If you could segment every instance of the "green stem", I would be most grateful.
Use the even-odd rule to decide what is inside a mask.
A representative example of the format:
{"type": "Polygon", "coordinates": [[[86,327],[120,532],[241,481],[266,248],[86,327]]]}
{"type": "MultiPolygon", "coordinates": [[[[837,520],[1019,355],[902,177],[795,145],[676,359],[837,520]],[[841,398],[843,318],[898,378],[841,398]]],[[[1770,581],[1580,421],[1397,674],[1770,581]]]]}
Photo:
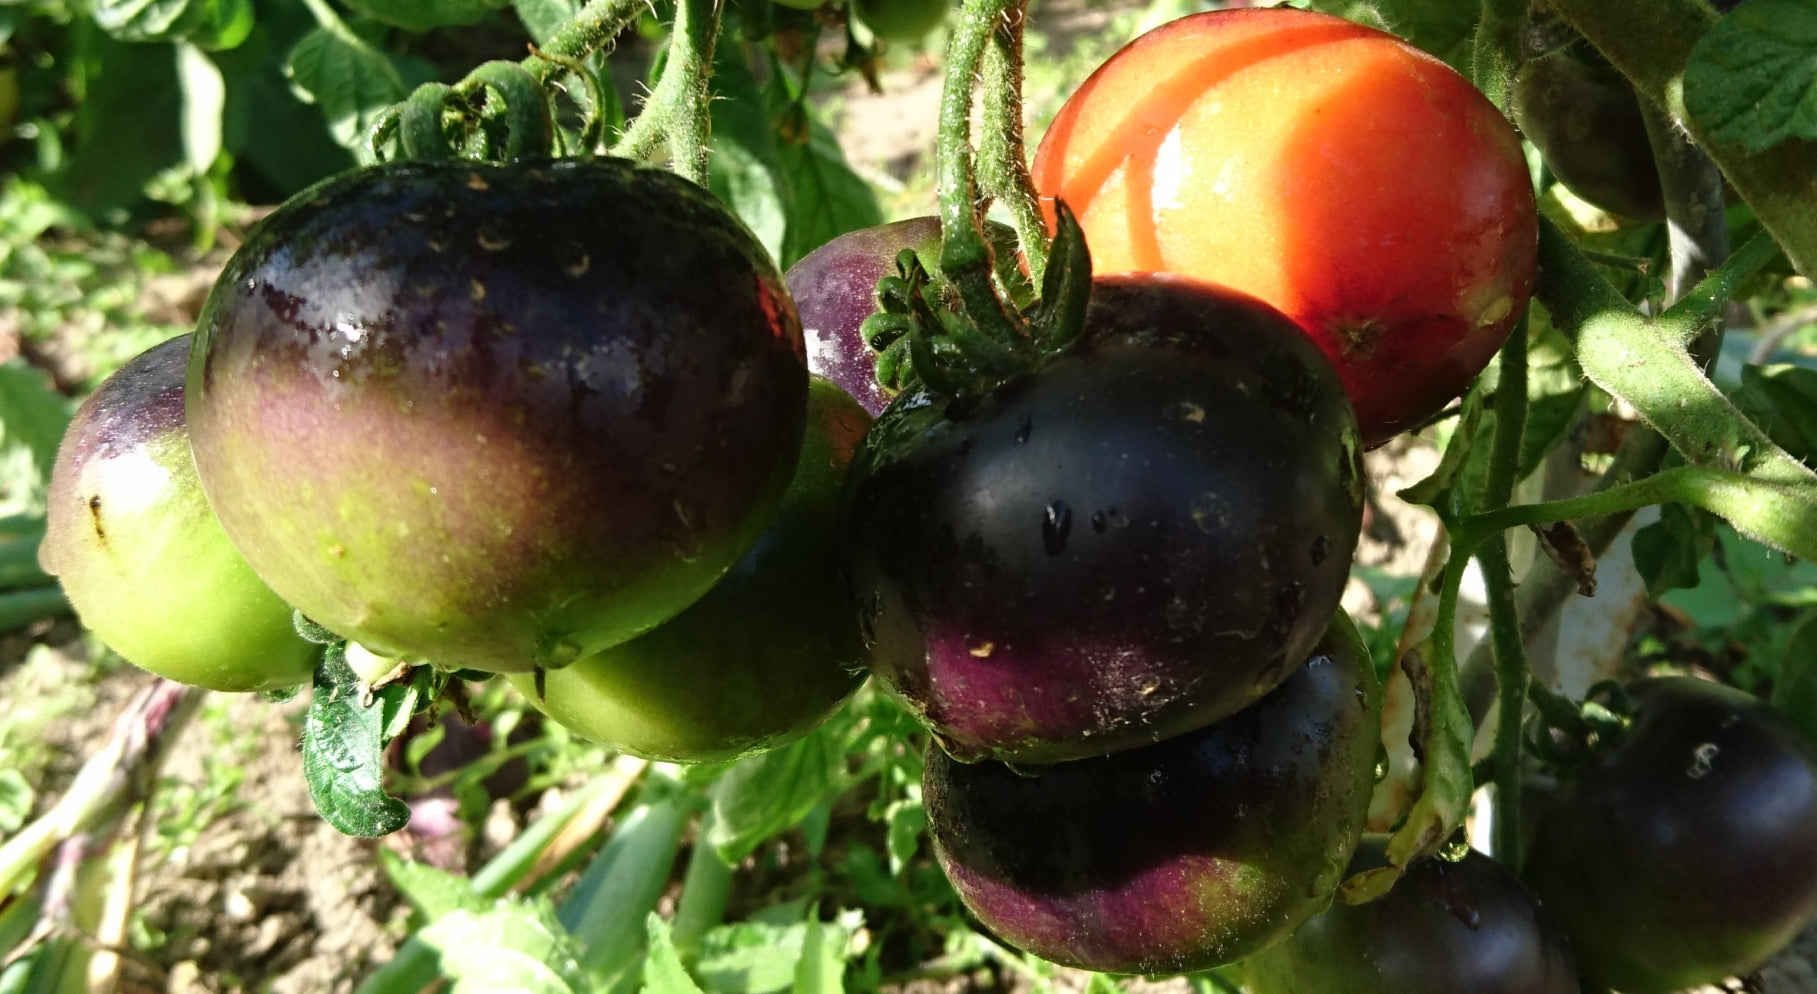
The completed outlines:
{"type": "Polygon", "coordinates": [[[707,841],[713,816],[710,810],[702,818],[691,853],[671,926],[671,937],[678,954],[684,964],[691,964],[700,954],[702,941],[707,932],[723,921],[728,905],[733,869],[707,841]]]}
{"type": "Polygon", "coordinates": [[[710,122],[709,107],[712,61],[720,26],[720,7],[715,0],[679,0],[667,55],[661,76],[637,117],[610,151],[613,155],[641,159],[650,157],[659,145],[667,143],[674,172],[704,186],[707,178],[710,122]]]}
{"type": "Polygon", "coordinates": [[[1738,146],[1717,145],[1683,109],[1683,76],[1694,46],[1719,16],[1705,0],[1552,0],[1552,7],[1592,43],[1605,57],[1633,82],[1642,99],[1663,109],[1672,121],[1686,128],[1694,140],[1712,156],[1732,185],[1785,250],[1794,267],[1804,276],[1817,276],[1817,143],[1793,140],[1754,154],[1738,146]]]}
{"type": "Polygon", "coordinates": [[[981,74],[985,50],[1001,19],[1013,12],[1020,18],[1026,8],[1026,0],[965,0],[950,29],[940,111],[937,156],[939,211],[942,228],[942,245],[939,265],[943,275],[959,290],[966,313],[988,337],[1009,344],[1020,338],[1017,322],[998,295],[992,279],[992,254],[983,230],[983,205],[973,171],[971,112],[975,86],[981,74]]]}
{"type": "Polygon", "coordinates": [[[1473,44],[1472,67],[1474,82],[1497,107],[1507,112],[1513,85],[1513,79],[1522,62],[1522,35],[1527,23],[1530,0],[1483,0],[1473,44]]]}
{"type": "Polygon", "coordinates": [[[670,800],[640,806],[627,815],[558,909],[558,918],[570,933],[584,938],[586,945],[580,957],[584,969],[617,971],[632,962],[636,951],[646,939],[646,916],[656,906],[673,865],[690,812],[679,801],[670,800]]]}
{"type": "Polygon", "coordinates": [[[1033,285],[1041,286],[1046,267],[1048,248],[1047,232],[1039,207],[1039,200],[1028,170],[1022,114],[1023,50],[1026,10],[1018,4],[1003,12],[1003,22],[992,35],[982,60],[982,108],[979,170],[985,195],[1003,204],[1010,214],[1033,285]]]}
{"type": "Polygon", "coordinates": [[[649,8],[648,0],[592,0],[550,37],[549,43],[540,47],[541,54],[555,58],[533,56],[523,61],[524,67],[536,75],[539,81],[546,82],[564,70],[561,59],[577,60],[583,59],[604,48],[649,8]]]}
{"type": "MultiPolygon", "coordinates": [[[[1485,582],[1498,690],[1498,721],[1491,758],[1496,788],[1494,847],[1496,856],[1515,867],[1518,857],[1520,833],[1521,728],[1526,694],[1531,675],[1520,632],[1506,537],[1499,533],[1487,539],[1479,556],[1485,582]]],[[[1490,466],[1481,508],[1492,509],[1506,506],[1512,495],[1527,415],[1527,321],[1523,319],[1508,339],[1500,354],[1500,376],[1495,395],[1495,424],[1490,466]]]]}

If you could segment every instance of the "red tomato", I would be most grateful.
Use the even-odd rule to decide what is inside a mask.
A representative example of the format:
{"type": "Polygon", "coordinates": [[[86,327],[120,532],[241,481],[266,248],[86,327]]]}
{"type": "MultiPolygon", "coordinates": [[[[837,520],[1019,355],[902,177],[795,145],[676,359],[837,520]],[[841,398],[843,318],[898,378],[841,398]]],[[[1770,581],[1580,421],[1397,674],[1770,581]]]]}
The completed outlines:
{"type": "Polygon", "coordinates": [[[1233,286],[1274,304],[1304,325],[1339,368],[1368,444],[1378,444],[1426,419],[1462,392],[1498,349],[1530,296],[1536,263],[1536,206],[1519,139],[1505,118],[1472,84],[1443,63],[1388,34],[1340,19],[1289,7],[1218,10],[1182,18],[1141,36],[1100,67],[1063,107],[1040,146],[1032,171],[1051,219],[1053,198],[1065,199],[1083,224],[1097,274],[1167,270],[1233,286]]]}

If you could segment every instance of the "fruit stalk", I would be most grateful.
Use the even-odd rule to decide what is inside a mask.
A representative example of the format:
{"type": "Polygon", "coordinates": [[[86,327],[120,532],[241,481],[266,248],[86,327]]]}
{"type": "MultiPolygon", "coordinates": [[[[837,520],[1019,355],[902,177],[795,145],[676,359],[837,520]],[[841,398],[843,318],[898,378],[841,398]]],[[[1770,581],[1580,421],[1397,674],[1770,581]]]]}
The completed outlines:
{"type": "Polygon", "coordinates": [[[1521,38],[1527,22],[1531,0],[1483,0],[1473,44],[1472,73],[1473,81],[1497,107],[1507,112],[1515,74],[1522,60],[1521,38]]]}
{"type": "Polygon", "coordinates": [[[1047,234],[1028,169],[1022,117],[1023,41],[1027,18],[1026,6],[1019,1],[1001,11],[1002,24],[993,32],[983,55],[981,78],[983,93],[979,170],[986,195],[1001,202],[1008,210],[1027,264],[1030,281],[1039,287],[1047,267],[1047,234]]]}
{"type": "Polygon", "coordinates": [[[667,141],[673,171],[703,186],[707,183],[708,166],[710,81],[713,56],[720,25],[721,8],[717,0],[681,0],[677,4],[669,51],[662,73],[643,108],[611,150],[612,155],[635,159],[649,158],[660,142],[667,141]]]}
{"type": "MultiPolygon", "coordinates": [[[[1531,674],[1521,635],[1505,532],[1489,537],[1479,554],[1486,590],[1498,690],[1497,726],[1491,759],[1496,789],[1495,856],[1517,871],[1520,841],[1520,763],[1522,715],[1531,674]]],[[[1487,509],[1506,507],[1513,493],[1527,412],[1527,323],[1524,318],[1505,342],[1500,357],[1500,375],[1495,398],[1495,419],[1492,456],[1481,507],[1487,509]]]]}

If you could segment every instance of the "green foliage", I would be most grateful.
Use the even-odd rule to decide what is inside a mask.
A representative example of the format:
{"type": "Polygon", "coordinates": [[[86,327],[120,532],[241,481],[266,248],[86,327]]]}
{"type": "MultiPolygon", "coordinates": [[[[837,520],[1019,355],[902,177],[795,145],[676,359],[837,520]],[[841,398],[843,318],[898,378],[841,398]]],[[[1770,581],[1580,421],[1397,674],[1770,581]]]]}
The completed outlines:
{"type": "Polygon", "coordinates": [[[409,820],[408,806],[385,793],[383,782],[383,746],[401,730],[395,723],[397,713],[406,720],[413,709],[403,699],[409,697],[413,703],[415,690],[411,684],[395,684],[381,692],[394,703],[387,707],[373,707],[362,701],[362,681],[348,664],[345,643],[328,646],[316,675],[312,702],[304,726],[302,749],[304,776],[317,809],[325,819],[346,835],[374,837],[397,831],[409,820]]]}
{"type": "Polygon", "coordinates": [[[1793,138],[1817,139],[1817,3],[1812,0],[1750,0],[1717,23],[1698,43],[1685,70],[1685,111],[1716,141],[1737,144],[1750,153],[1758,153],[1793,138]]]}

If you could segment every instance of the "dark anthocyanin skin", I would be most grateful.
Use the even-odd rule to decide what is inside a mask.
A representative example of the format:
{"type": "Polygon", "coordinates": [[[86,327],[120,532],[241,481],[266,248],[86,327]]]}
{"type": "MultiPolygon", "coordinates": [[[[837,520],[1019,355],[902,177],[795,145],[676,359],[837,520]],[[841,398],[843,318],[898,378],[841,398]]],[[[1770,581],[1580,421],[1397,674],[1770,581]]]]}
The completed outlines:
{"type": "Polygon", "coordinates": [[[1525,136],[1539,148],[1549,168],[1564,185],[1586,201],[1610,213],[1637,220],[1660,220],[1666,213],[1656,165],[1635,91],[1623,76],[1580,42],[1526,61],[1519,73],[1512,92],[1512,114],[1525,136]]]}
{"type": "Polygon", "coordinates": [[[1083,346],[986,395],[948,403],[905,393],[878,419],[854,463],[846,528],[849,570],[874,673],[962,760],[990,758],[1036,763],[1081,758],[1153,742],[1216,721],[1271,691],[1306,655],[1337,607],[1361,521],[1360,446],[1353,414],[1330,364],[1296,325],[1254,298],[1185,278],[1129,276],[1094,283],[1083,346]]]}
{"type": "Polygon", "coordinates": [[[849,462],[871,420],[859,404],[831,382],[814,377],[810,386],[807,429],[794,479],[768,527],[745,557],[708,593],[685,611],[638,638],[544,675],[543,696],[538,700],[533,674],[515,674],[510,679],[545,712],[580,735],[641,757],[678,762],[725,762],[788,743],[819,726],[859,687],[865,675],[856,621],[840,592],[836,543],[840,495],[849,462]]]}
{"type": "MultiPolygon", "coordinates": [[[[878,309],[877,281],[895,272],[897,256],[905,249],[913,249],[936,284],[931,301],[945,296],[937,274],[942,231],[937,217],[919,217],[846,233],[829,241],[798,261],[786,274],[787,285],[799,311],[811,373],[831,380],[860,402],[874,418],[893,398],[875,378],[876,355],[860,334],[861,323],[878,309]]],[[[1015,259],[1015,235],[1010,229],[994,222],[986,222],[986,232],[1001,260],[1015,259]]]]}
{"type": "Polygon", "coordinates": [[[963,901],[987,928],[1017,947],[1058,963],[1108,972],[1172,973],[1234,962],[1280,939],[1327,904],[1360,837],[1378,760],[1381,695],[1368,654],[1348,617],[1339,612],[1313,654],[1269,696],[1209,727],[1142,748],[1047,767],[1030,776],[994,762],[959,764],[934,747],[929,752],[922,793],[936,856],[963,901]]]}
{"type": "Polygon", "coordinates": [[[223,532],[200,487],[191,455],[184,405],[184,378],[192,336],[182,335],[155,346],[123,365],[84,401],[65,432],[48,486],[46,534],[39,553],[44,569],[56,575],[83,621],[120,655],[139,666],[172,680],[222,691],[271,690],[309,682],[318,648],[295,635],[291,609],[254,574],[223,532]]]}
{"type": "MultiPolygon", "coordinates": [[[[1580,986],[1568,939],[1558,922],[1509,869],[1484,854],[1470,849],[1461,859],[1429,858],[1409,867],[1386,896],[1363,905],[1334,904],[1283,940],[1246,961],[1247,991],[1256,994],[1579,994],[1580,986]]],[[[1348,873],[1386,866],[1385,837],[1365,837],[1348,873]]]]}
{"type": "Polygon", "coordinates": [[[1817,911],[1817,760],[1793,726],[1764,703],[1744,692],[1692,677],[1647,679],[1629,687],[1633,722],[1617,745],[1595,756],[1566,789],[1537,832],[1523,874],[1570,934],[1585,980],[1633,994],[1666,994],[1753,970],[1792,939],[1817,911]]]}
{"type": "Polygon", "coordinates": [[[205,307],[190,370],[189,409],[198,471],[228,533],[262,577],[313,620],[380,653],[427,659],[443,666],[508,672],[565,664],[649,630],[699,597],[753,543],[788,482],[802,435],[807,377],[797,318],[779,273],[751,234],[708,193],[668,172],[617,159],[510,164],[404,163],[350,173],[303,192],[262,223],[231,261],[205,307]]]}

